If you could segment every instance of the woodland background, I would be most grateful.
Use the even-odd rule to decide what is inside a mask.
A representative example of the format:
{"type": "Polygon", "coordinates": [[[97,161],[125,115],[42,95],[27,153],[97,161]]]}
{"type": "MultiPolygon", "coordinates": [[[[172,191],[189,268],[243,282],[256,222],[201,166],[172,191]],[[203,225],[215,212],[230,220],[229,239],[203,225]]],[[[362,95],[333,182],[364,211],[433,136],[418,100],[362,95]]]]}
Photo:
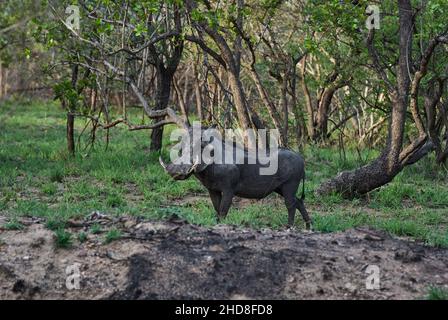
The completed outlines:
{"type": "MultiPolygon", "coordinates": [[[[65,221],[96,211],[162,218],[175,214],[197,224],[214,224],[213,212],[198,181],[173,182],[163,173],[157,162],[158,155],[167,151],[169,133],[175,126],[160,121],[155,112],[170,106],[183,118],[222,128],[276,128],[281,132],[281,145],[302,152],[307,162],[307,200],[317,230],[331,232],[361,225],[369,225],[445,247],[448,243],[447,221],[448,193],[446,163],[448,155],[448,54],[448,4],[445,0],[351,1],[210,0],[124,1],[17,1],[0,2],[0,212],[9,217],[8,228],[20,228],[19,217],[30,214],[45,217],[50,228],[62,231],[65,221]],[[380,10],[380,29],[366,27],[368,5],[376,5],[380,10]],[[70,28],[72,10],[65,10],[74,4],[79,12],[79,29],[70,28]]],[[[285,224],[286,216],[274,195],[259,203],[240,203],[226,219],[226,223],[259,227],[279,227],[285,224]]]]}

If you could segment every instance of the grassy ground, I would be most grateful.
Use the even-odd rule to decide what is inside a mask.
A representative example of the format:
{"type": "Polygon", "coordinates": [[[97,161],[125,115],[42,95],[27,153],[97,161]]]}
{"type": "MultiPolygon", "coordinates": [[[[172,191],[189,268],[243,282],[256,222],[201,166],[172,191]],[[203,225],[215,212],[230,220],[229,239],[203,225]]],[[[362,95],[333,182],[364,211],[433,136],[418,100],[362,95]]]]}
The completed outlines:
{"type": "MultiPolygon", "coordinates": [[[[212,207],[207,197],[196,197],[205,194],[205,190],[194,178],[180,182],[173,181],[164,173],[157,160],[158,155],[148,153],[149,131],[130,132],[116,128],[110,131],[110,142],[106,152],[105,132],[99,132],[95,150],[80,152],[73,160],[66,155],[64,114],[56,104],[34,102],[22,103],[0,103],[0,215],[8,216],[7,228],[20,228],[19,216],[39,216],[47,219],[47,226],[58,231],[63,240],[65,235],[61,231],[64,221],[70,218],[79,218],[96,211],[113,215],[136,215],[154,219],[162,219],[175,214],[197,224],[211,225],[216,224],[212,207]],[[185,201],[188,197],[196,201],[185,201]]],[[[405,169],[393,182],[363,198],[352,201],[344,200],[340,196],[315,197],[313,191],[322,181],[342,170],[358,167],[377,155],[376,151],[363,151],[360,155],[356,152],[348,150],[345,158],[335,149],[320,149],[308,147],[303,151],[307,164],[306,203],[314,220],[314,229],[325,232],[332,232],[359,226],[373,226],[399,236],[407,236],[424,241],[432,245],[448,247],[448,179],[446,170],[435,166],[431,158],[427,158],[413,166],[405,169]]],[[[257,228],[266,227],[279,228],[285,226],[287,219],[286,211],[278,197],[270,196],[268,200],[231,209],[224,223],[248,226],[257,228]]],[[[84,120],[77,120],[77,134],[81,132],[85,124],[84,120]]],[[[303,223],[298,217],[296,224],[301,228],[303,223]]],[[[81,147],[85,147],[85,141],[81,138],[81,147]]],[[[111,234],[109,242],[117,235],[111,234]]]]}

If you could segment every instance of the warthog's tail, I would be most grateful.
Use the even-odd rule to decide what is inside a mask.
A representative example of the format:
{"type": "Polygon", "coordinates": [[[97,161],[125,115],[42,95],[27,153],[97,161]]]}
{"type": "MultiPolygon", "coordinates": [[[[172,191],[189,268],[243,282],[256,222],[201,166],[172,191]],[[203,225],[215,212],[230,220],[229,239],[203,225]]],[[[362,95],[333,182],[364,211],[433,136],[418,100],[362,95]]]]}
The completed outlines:
{"type": "Polygon", "coordinates": [[[305,198],[305,173],[304,173],[302,181],[302,192],[301,199],[304,200],[305,198]]]}

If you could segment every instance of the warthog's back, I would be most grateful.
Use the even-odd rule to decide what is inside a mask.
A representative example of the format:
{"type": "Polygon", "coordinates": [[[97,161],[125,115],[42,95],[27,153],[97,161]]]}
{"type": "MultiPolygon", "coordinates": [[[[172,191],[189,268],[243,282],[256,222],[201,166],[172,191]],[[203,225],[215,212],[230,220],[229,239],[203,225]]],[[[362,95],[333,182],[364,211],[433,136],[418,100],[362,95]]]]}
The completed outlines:
{"type": "MultiPolygon", "coordinates": [[[[298,185],[304,177],[304,162],[302,158],[299,154],[287,149],[279,149],[277,159],[271,161],[278,161],[277,170],[272,174],[260,174],[260,167],[267,167],[271,164],[247,164],[237,165],[239,172],[239,177],[238,184],[236,187],[236,195],[247,198],[263,198],[275,191],[282,185],[286,183],[289,183],[298,185]]],[[[271,159],[276,155],[270,154],[271,159]]]]}

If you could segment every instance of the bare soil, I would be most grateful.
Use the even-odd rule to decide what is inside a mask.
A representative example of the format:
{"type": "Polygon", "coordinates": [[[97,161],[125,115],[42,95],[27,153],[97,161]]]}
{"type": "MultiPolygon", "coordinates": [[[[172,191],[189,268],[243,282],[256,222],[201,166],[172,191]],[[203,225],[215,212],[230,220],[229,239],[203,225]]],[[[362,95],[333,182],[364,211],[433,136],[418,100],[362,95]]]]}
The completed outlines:
{"type": "Polygon", "coordinates": [[[128,218],[113,218],[97,215],[85,220],[70,222],[70,231],[74,234],[87,229],[91,223],[101,223],[105,229],[113,227],[123,231],[122,238],[108,244],[104,244],[104,234],[90,235],[83,244],[75,240],[71,249],[55,248],[54,232],[45,228],[42,221],[35,219],[25,220],[26,228],[19,231],[0,230],[0,299],[409,299],[424,298],[430,285],[448,287],[448,250],[429,247],[406,239],[394,238],[385,233],[369,229],[355,229],[344,232],[327,234],[317,233],[304,233],[293,230],[274,231],[270,230],[253,230],[224,225],[208,228],[188,224],[176,217],[164,222],[144,221],[128,218]],[[380,290],[366,290],[367,269],[368,265],[378,265],[380,272],[380,290]],[[80,288],[71,290],[66,288],[67,267],[79,263],[80,275],[80,288]]]}

